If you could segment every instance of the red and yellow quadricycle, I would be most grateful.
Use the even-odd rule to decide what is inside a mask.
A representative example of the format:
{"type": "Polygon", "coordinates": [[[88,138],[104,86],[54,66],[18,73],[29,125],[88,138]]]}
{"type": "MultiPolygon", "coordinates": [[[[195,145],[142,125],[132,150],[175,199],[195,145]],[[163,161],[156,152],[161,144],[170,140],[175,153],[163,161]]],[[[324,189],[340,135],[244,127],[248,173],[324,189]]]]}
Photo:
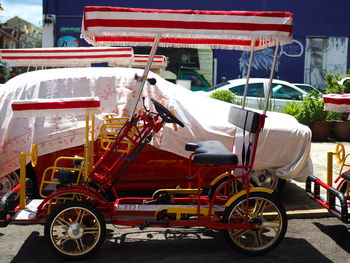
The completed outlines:
{"type": "MultiPolygon", "coordinates": [[[[186,143],[183,147],[192,153],[188,167],[187,188],[161,189],[155,191],[152,197],[119,197],[114,187],[131,163],[162,127],[168,123],[184,127],[183,122],[170,110],[155,99],[140,96],[158,46],[173,47],[238,49],[251,51],[250,64],[255,50],[276,46],[270,81],[271,86],[279,46],[292,42],[293,14],[285,12],[204,11],[192,10],[163,10],[89,6],[84,9],[82,37],[95,46],[129,46],[133,45],[152,46],[148,62],[140,80],[140,88],[133,105],[134,112],[122,125],[115,123],[105,129],[106,149],[100,158],[94,163],[94,114],[99,108],[99,98],[75,98],[55,100],[42,99],[27,101],[14,101],[12,105],[14,114],[65,114],[84,113],[86,117],[84,157],[60,157],[44,171],[39,189],[41,199],[30,199],[26,194],[25,164],[28,157],[35,166],[37,158],[37,148],[34,143],[31,153],[20,153],[21,169],[20,184],[2,198],[0,205],[0,222],[2,226],[13,224],[44,224],[47,241],[55,252],[68,259],[78,259],[86,257],[95,252],[102,244],[106,235],[106,223],[124,226],[138,227],[142,230],[151,227],[204,227],[223,231],[229,243],[243,254],[264,254],[279,245],[287,229],[286,211],[272,195],[272,190],[260,187],[251,187],[249,179],[253,167],[259,134],[264,126],[268,99],[262,114],[245,109],[245,97],[242,108],[231,106],[228,121],[237,127],[236,131],[241,133],[243,139],[234,141],[232,149],[227,149],[221,142],[213,140],[186,143]],[[206,169],[216,167],[227,171],[214,179],[208,192],[204,193],[201,185],[206,169]],[[19,192],[19,203],[16,198],[19,192]]],[[[248,87],[250,71],[246,79],[248,87]]]]}

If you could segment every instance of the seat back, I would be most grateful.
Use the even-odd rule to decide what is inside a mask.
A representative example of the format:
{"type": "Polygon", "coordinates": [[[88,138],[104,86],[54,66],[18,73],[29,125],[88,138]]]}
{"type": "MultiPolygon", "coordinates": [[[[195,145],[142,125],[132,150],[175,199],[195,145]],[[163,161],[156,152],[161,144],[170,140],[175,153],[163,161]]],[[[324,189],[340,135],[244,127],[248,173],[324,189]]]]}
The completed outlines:
{"type": "Polygon", "coordinates": [[[252,167],[254,161],[258,138],[259,132],[263,127],[264,123],[265,115],[245,109],[234,107],[232,106],[229,113],[228,121],[237,127],[232,151],[239,157],[239,164],[246,166],[252,167]]]}

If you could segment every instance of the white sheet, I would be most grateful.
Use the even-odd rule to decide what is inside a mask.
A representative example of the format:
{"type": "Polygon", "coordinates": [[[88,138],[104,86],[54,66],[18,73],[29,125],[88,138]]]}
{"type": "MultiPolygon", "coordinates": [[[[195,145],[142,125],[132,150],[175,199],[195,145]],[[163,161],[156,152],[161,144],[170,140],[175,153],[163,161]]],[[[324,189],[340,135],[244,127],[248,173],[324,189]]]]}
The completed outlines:
{"type": "MultiPolygon", "coordinates": [[[[39,156],[49,153],[83,144],[85,121],[84,116],[42,116],[26,118],[14,118],[11,108],[11,101],[16,100],[43,98],[64,98],[96,96],[101,99],[101,112],[106,113],[113,112],[119,116],[129,116],[131,109],[131,100],[135,98],[136,91],[139,87],[139,83],[134,80],[134,74],[142,75],[142,70],[126,68],[68,68],[43,70],[22,74],[12,79],[0,88],[0,103],[1,107],[0,118],[0,177],[19,168],[19,152],[29,152],[32,143],[37,143],[39,151],[39,156]]],[[[154,98],[170,108],[175,108],[176,116],[184,122],[186,128],[179,128],[177,132],[172,129],[172,125],[168,125],[158,134],[152,143],[155,147],[187,157],[189,153],[184,150],[185,143],[189,141],[212,140],[219,140],[231,148],[235,127],[227,122],[230,104],[205,97],[169,82],[154,74],[150,73],[150,77],[157,78],[157,83],[154,87],[146,83],[143,96],[154,98]]],[[[269,112],[264,129],[260,138],[254,169],[274,169],[279,177],[286,179],[290,178],[302,180],[312,173],[312,165],[310,156],[311,138],[311,133],[308,127],[300,124],[291,116],[279,113],[269,112]]],[[[97,124],[101,123],[103,113],[97,117],[97,124]]]]}

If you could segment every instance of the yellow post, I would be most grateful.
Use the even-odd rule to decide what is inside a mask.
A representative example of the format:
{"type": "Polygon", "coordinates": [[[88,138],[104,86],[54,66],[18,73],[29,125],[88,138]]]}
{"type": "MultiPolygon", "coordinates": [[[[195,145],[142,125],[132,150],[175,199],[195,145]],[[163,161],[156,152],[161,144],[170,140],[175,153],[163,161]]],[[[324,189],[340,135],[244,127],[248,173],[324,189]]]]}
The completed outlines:
{"type": "Polygon", "coordinates": [[[26,205],[26,160],[27,154],[22,152],[20,154],[20,209],[25,209],[26,205]]]}
{"type": "MultiPolygon", "coordinates": [[[[327,186],[328,184],[331,188],[332,186],[333,180],[332,176],[333,170],[333,152],[328,152],[327,155],[327,186]]],[[[329,203],[330,199],[329,201],[330,196],[329,195],[329,191],[327,191],[327,202],[329,203]]]]}

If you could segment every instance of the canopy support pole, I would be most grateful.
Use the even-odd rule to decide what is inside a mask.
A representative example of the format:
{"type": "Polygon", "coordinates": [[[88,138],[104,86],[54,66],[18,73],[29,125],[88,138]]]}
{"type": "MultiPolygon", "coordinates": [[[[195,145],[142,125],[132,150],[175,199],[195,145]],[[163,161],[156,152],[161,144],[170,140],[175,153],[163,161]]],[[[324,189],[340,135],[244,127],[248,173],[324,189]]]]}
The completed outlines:
{"type": "Polygon", "coordinates": [[[132,108],[133,108],[132,114],[130,115],[129,119],[131,122],[131,120],[135,113],[139,99],[140,99],[143,89],[145,83],[147,79],[148,74],[151,68],[153,60],[158,48],[161,37],[161,35],[162,34],[158,33],[155,38],[154,42],[152,46],[148,60],[141,79],[141,83],[140,88],[136,97],[136,99],[132,108]]]}
{"type": "Polygon", "coordinates": [[[271,69],[269,82],[268,85],[268,92],[265,98],[265,107],[263,113],[265,115],[268,108],[270,98],[271,94],[272,81],[274,76],[276,61],[277,61],[277,57],[280,44],[278,41],[276,44],[274,55],[274,57],[271,69]]]}
{"type": "Polygon", "coordinates": [[[255,39],[252,39],[250,54],[250,57],[248,69],[246,78],[246,82],[245,87],[243,100],[242,105],[242,109],[244,109],[245,108],[246,100],[248,89],[249,80],[251,72],[251,70],[253,58],[255,47],[255,39]]]}

